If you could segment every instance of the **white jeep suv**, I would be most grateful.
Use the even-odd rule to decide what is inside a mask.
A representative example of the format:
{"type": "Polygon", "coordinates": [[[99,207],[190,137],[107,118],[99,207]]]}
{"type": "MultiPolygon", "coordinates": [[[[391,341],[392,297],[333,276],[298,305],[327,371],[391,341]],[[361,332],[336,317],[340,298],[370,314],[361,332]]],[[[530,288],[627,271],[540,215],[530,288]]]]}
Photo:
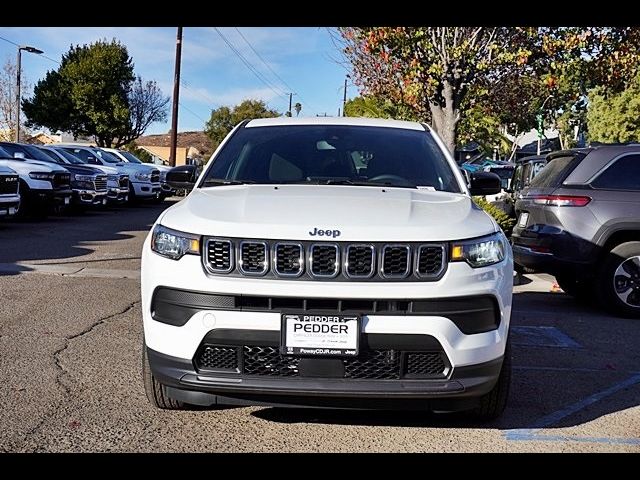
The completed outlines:
{"type": "MultiPolygon", "coordinates": [[[[210,406],[219,404],[282,405],[372,408],[402,407],[445,411],[471,409],[482,418],[499,416],[506,404],[511,369],[507,342],[512,299],[512,250],[496,222],[473,203],[470,194],[492,194],[500,190],[499,177],[484,172],[472,174],[470,187],[436,134],[424,124],[389,120],[342,118],[278,118],[246,121],[237,126],[216,150],[188,196],[161,214],[144,243],[142,256],[143,372],[146,392],[151,404],[161,408],[180,408],[186,404],[210,406]]],[[[190,181],[188,171],[169,172],[167,182],[182,185],[190,181]]]]}

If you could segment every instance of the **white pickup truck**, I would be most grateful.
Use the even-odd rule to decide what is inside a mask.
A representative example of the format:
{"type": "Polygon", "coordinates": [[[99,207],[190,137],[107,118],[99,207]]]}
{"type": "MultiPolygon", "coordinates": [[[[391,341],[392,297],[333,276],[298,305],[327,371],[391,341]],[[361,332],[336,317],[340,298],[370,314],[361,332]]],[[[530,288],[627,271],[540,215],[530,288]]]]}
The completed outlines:
{"type": "Polygon", "coordinates": [[[19,208],[20,203],[19,184],[19,176],[15,171],[0,164],[0,218],[5,217],[12,216],[16,214],[19,208]]]}
{"type": "MultiPolygon", "coordinates": [[[[508,337],[512,300],[513,262],[510,245],[496,222],[472,202],[471,195],[494,194],[501,188],[498,176],[483,172],[471,174],[468,186],[439,137],[423,123],[357,118],[278,118],[246,121],[237,126],[217,149],[185,199],[162,212],[143,245],[141,273],[144,334],[143,373],[148,399],[157,407],[170,409],[193,405],[256,404],[369,408],[401,407],[444,411],[469,409],[484,420],[498,416],[506,406],[511,370],[508,337]]],[[[191,171],[169,171],[167,181],[181,187],[190,180],[191,171]]]]}

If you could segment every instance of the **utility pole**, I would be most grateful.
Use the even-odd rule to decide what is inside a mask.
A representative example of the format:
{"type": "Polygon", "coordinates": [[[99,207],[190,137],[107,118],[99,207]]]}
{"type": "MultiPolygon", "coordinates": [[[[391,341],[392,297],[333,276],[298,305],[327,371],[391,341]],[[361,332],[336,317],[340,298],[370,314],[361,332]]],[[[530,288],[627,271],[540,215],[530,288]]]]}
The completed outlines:
{"type": "Polygon", "coordinates": [[[21,100],[21,55],[22,49],[30,53],[39,54],[45,53],[43,51],[31,46],[25,46],[23,45],[18,47],[17,58],[17,72],[16,76],[17,82],[16,87],[16,126],[15,139],[16,143],[20,143],[20,122],[21,100]]]}
{"type": "Polygon", "coordinates": [[[175,66],[174,83],[172,107],[171,138],[170,136],[170,154],[169,163],[171,167],[175,167],[176,163],[177,134],[178,120],[179,91],[180,77],[181,54],[182,40],[182,27],[177,27],[176,51],[175,60],[175,66]]]}
{"type": "Polygon", "coordinates": [[[289,106],[287,114],[288,117],[292,117],[292,98],[295,93],[290,92],[289,95],[289,106]]]}
{"type": "Polygon", "coordinates": [[[347,86],[348,78],[350,78],[350,76],[348,75],[346,75],[344,83],[343,101],[342,112],[342,116],[346,116],[345,111],[346,104],[347,98],[347,86]]]}

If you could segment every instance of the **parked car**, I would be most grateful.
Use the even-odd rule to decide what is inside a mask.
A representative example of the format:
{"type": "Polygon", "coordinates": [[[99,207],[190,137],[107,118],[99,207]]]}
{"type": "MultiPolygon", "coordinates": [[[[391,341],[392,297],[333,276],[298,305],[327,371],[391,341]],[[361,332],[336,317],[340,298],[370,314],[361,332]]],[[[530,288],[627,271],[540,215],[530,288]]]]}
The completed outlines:
{"type": "Polygon", "coordinates": [[[10,168],[16,172],[19,176],[21,202],[18,215],[32,215],[40,217],[45,217],[56,209],[69,205],[72,193],[70,186],[71,177],[69,172],[60,166],[27,158],[23,150],[8,142],[0,142],[0,165],[10,168]]]}
{"type": "Polygon", "coordinates": [[[414,122],[358,118],[279,118],[244,121],[227,136],[194,185],[192,170],[172,171],[167,176],[168,183],[191,183],[193,189],[186,198],[163,212],[144,243],[142,258],[143,373],[148,400],[158,408],[180,408],[185,404],[264,403],[371,408],[395,406],[442,410],[472,409],[483,419],[500,415],[506,404],[511,367],[507,343],[512,299],[512,257],[508,242],[496,222],[473,203],[471,195],[494,194],[501,188],[498,176],[483,172],[469,174],[470,190],[443,142],[428,126],[414,122]]]}
{"type": "Polygon", "coordinates": [[[153,168],[159,170],[160,174],[161,193],[159,198],[162,200],[167,197],[175,194],[176,192],[166,181],[166,173],[171,170],[172,167],[163,165],[143,163],[140,159],[130,152],[113,148],[103,148],[101,149],[114,155],[124,162],[129,163],[148,166],[153,168]]]}
{"type": "Polygon", "coordinates": [[[129,189],[129,176],[118,172],[117,168],[100,165],[91,165],[84,162],[78,157],[62,148],[50,145],[39,147],[42,149],[57,155],[63,165],[69,164],[74,165],[80,165],[94,168],[103,173],[107,176],[107,204],[112,205],[119,205],[128,201],[129,189]]]}
{"type": "Polygon", "coordinates": [[[18,211],[20,205],[19,178],[17,172],[7,167],[0,164],[0,218],[6,218],[15,215],[18,211]]]}
{"type": "Polygon", "coordinates": [[[640,145],[611,147],[606,146],[555,152],[547,156],[548,163],[523,191],[516,203],[517,224],[513,232],[513,248],[516,262],[528,268],[553,274],[564,291],[577,297],[598,298],[601,304],[620,314],[640,317],[640,145]]]}
{"type": "Polygon", "coordinates": [[[60,147],[77,156],[82,160],[92,165],[98,165],[109,166],[117,168],[119,173],[125,174],[129,176],[129,192],[128,199],[132,204],[141,199],[154,200],[159,200],[161,191],[159,170],[149,166],[123,162],[121,159],[106,151],[96,147],[81,146],[73,145],[61,145],[60,147]]]}
{"type": "Polygon", "coordinates": [[[547,162],[546,155],[527,157],[516,161],[516,166],[513,172],[509,187],[505,190],[507,194],[504,202],[511,207],[507,209],[507,213],[514,218],[516,218],[515,207],[516,200],[521,197],[521,192],[524,188],[528,187],[535,176],[543,169],[547,162]]]}

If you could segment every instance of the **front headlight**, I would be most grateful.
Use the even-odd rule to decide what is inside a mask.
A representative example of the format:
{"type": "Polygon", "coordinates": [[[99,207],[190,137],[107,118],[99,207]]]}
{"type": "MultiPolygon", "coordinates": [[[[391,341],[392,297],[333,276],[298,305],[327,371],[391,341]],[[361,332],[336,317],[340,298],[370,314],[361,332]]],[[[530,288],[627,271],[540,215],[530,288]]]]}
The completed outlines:
{"type": "Polygon", "coordinates": [[[78,181],[89,182],[93,182],[94,178],[92,175],[85,175],[75,174],[74,176],[74,180],[78,181]]]}
{"type": "Polygon", "coordinates": [[[200,255],[200,236],[192,234],[176,231],[165,227],[161,225],[157,225],[153,231],[151,241],[151,250],[162,256],[172,259],[177,260],[181,258],[186,254],[200,255]]]}
{"type": "Polygon", "coordinates": [[[44,172],[31,172],[30,174],[29,172],[29,177],[36,180],[46,180],[51,181],[54,177],[54,173],[44,172]]]}
{"type": "Polygon", "coordinates": [[[477,268],[492,265],[501,262],[505,257],[506,247],[506,238],[502,232],[498,232],[489,236],[483,237],[476,239],[452,243],[450,257],[452,261],[465,261],[472,267],[477,268]]]}
{"type": "Polygon", "coordinates": [[[150,173],[146,173],[138,172],[134,175],[136,179],[143,181],[150,181],[151,175],[150,173]]]}

